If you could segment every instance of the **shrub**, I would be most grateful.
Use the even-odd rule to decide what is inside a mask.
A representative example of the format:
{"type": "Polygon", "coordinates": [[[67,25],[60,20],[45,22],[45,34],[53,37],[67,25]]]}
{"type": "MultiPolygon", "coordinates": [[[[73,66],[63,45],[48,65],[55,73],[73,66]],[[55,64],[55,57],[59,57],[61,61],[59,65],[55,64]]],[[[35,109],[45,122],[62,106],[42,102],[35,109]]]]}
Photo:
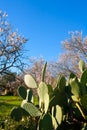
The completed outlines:
{"type": "Polygon", "coordinates": [[[0,119],[0,130],[35,130],[36,126],[36,124],[35,120],[31,118],[32,119],[28,118],[27,119],[25,118],[22,122],[22,120],[18,122],[10,118],[10,116],[6,117],[4,119],[0,119]]]}

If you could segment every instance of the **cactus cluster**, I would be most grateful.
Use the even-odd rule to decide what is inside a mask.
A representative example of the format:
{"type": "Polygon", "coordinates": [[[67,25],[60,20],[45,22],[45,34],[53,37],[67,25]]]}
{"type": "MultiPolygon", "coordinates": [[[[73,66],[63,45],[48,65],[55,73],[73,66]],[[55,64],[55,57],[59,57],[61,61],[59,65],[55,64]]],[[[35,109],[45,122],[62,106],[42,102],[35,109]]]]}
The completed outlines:
{"type": "Polygon", "coordinates": [[[83,123],[87,121],[87,79],[87,70],[85,66],[85,63],[81,60],[79,63],[79,68],[81,72],[82,73],[80,78],[79,78],[73,73],[72,72],[67,80],[66,79],[65,77],[60,75],[57,80],[55,88],[53,90],[53,86],[50,85],[45,82],[45,76],[47,63],[45,64],[43,68],[41,81],[39,85],[36,82],[32,76],[27,74],[24,77],[25,84],[27,85],[29,89],[24,88],[26,87],[20,86],[18,89],[18,93],[21,97],[23,100],[21,104],[21,107],[15,108],[12,109],[11,113],[11,117],[17,121],[21,120],[24,116],[28,116],[36,118],[38,117],[38,119],[37,130],[59,130],[62,128],[63,130],[65,126],[63,125],[66,124],[68,121],[68,125],[72,125],[72,123],[76,121],[80,121],[81,123],[81,128],[85,130],[86,130],[87,126],[83,123]],[[32,89],[36,88],[38,95],[38,108],[35,104],[32,99],[34,99],[32,89]]]}

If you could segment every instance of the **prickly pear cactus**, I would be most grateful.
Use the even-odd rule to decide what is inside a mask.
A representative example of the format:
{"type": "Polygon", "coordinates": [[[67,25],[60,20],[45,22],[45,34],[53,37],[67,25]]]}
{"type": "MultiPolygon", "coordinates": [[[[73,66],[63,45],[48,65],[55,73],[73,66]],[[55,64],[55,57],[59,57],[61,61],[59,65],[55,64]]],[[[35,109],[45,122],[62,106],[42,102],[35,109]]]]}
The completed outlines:
{"type": "Polygon", "coordinates": [[[15,120],[16,121],[20,121],[22,118],[22,109],[19,107],[14,107],[11,112],[11,118],[15,120]]]}
{"type": "Polygon", "coordinates": [[[67,90],[68,89],[67,93],[68,91],[67,95],[69,99],[70,100],[71,100],[73,107],[77,107],[76,108],[72,108],[72,112],[73,110],[76,115],[78,115],[78,119],[79,118],[84,118],[82,119],[86,120],[86,114],[85,116],[87,108],[87,107],[86,103],[87,105],[86,101],[87,102],[86,98],[87,96],[87,71],[85,67],[85,63],[81,60],[79,63],[79,68],[82,74],[81,73],[81,77],[78,78],[75,74],[71,73],[69,77],[68,84],[67,90]],[[79,116],[77,113],[76,109],[78,109],[80,113],[79,112],[79,116]]]}
{"type": "Polygon", "coordinates": [[[70,81],[70,85],[72,96],[71,96],[73,100],[79,102],[81,94],[81,88],[78,80],[75,76],[75,78],[71,78],[70,81]]]}
{"type": "Polygon", "coordinates": [[[39,85],[38,90],[39,100],[39,104],[42,109],[42,111],[46,113],[48,109],[49,105],[49,100],[48,87],[44,82],[41,82],[39,85]]]}
{"type": "Polygon", "coordinates": [[[30,116],[34,117],[41,116],[42,112],[41,114],[40,110],[31,103],[27,102],[29,103],[25,102],[23,103],[22,104],[22,108],[27,111],[30,115],[30,116]]]}
{"type": "Polygon", "coordinates": [[[79,63],[79,68],[82,73],[85,69],[85,62],[82,60],[80,60],[79,63]]]}
{"type": "Polygon", "coordinates": [[[38,118],[37,130],[61,130],[61,128],[64,128],[67,124],[67,130],[74,129],[73,124],[79,122],[82,130],[84,129],[85,130],[87,129],[87,125],[85,125],[85,122],[87,122],[87,70],[84,61],[81,60],[79,63],[79,68],[81,72],[81,77],[78,78],[73,72],[70,74],[69,78],[66,79],[64,76],[59,76],[57,80],[56,81],[56,85],[54,89],[53,88],[52,86],[45,83],[45,78],[47,62],[43,68],[41,81],[39,85],[38,85],[32,76],[27,74],[24,77],[25,84],[27,85],[29,89],[26,89],[26,88],[22,86],[18,88],[18,94],[22,97],[23,101],[22,102],[21,107],[13,108],[13,110],[11,112],[11,116],[14,120],[18,121],[22,119],[23,116],[28,116],[33,117],[37,119],[38,118]],[[38,102],[38,107],[35,106],[34,102],[32,102],[33,93],[32,92],[31,88],[35,88],[37,89],[38,97],[37,96],[38,102]],[[81,124],[80,122],[81,120],[81,124]]]}
{"type": "Polygon", "coordinates": [[[31,75],[27,74],[24,76],[24,78],[25,84],[30,88],[37,88],[37,84],[33,77],[31,75]]]}
{"type": "Polygon", "coordinates": [[[59,105],[55,105],[57,106],[53,106],[52,109],[52,116],[55,117],[55,118],[57,122],[57,124],[59,124],[60,125],[62,121],[63,118],[62,109],[59,105]]]}
{"type": "Polygon", "coordinates": [[[87,70],[86,70],[82,73],[80,81],[81,83],[81,89],[82,95],[87,94],[87,70]]]}
{"type": "Polygon", "coordinates": [[[54,130],[53,127],[52,118],[51,114],[47,113],[48,114],[43,115],[42,119],[40,120],[39,127],[40,130],[54,130]]]}
{"type": "Polygon", "coordinates": [[[43,68],[42,73],[42,77],[41,81],[44,82],[45,78],[46,71],[47,63],[48,62],[46,62],[43,68]]]}
{"type": "Polygon", "coordinates": [[[32,102],[33,94],[32,90],[31,89],[27,89],[27,94],[26,98],[27,102],[32,102]]]}
{"type": "Polygon", "coordinates": [[[25,87],[21,86],[18,88],[18,93],[20,97],[22,97],[23,100],[25,100],[27,95],[27,91],[25,87]]]}
{"type": "Polygon", "coordinates": [[[31,100],[33,95],[32,90],[28,89],[24,88],[26,87],[20,86],[18,89],[18,93],[21,98],[23,99],[22,104],[21,102],[21,107],[16,107],[12,109],[11,114],[11,118],[17,121],[20,121],[21,120],[23,116],[29,116],[30,113],[25,109],[22,107],[23,104],[24,106],[24,103],[30,102],[31,104],[31,100]]]}
{"type": "Polygon", "coordinates": [[[65,89],[66,84],[66,80],[64,76],[60,75],[57,80],[57,85],[56,86],[61,90],[59,91],[64,91],[65,89]]]}

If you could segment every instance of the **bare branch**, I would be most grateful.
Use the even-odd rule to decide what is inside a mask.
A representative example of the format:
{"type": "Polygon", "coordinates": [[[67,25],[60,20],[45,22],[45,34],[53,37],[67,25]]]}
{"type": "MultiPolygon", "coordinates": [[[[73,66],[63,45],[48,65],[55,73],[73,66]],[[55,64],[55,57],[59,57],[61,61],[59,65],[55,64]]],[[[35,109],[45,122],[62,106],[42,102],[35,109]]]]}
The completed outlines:
{"type": "Polygon", "coordinates": [[[21,68],[21,67],[23,64],[21,59],[23,54],[23,49],[24,43],[28,42],[27,41],[27,39],[19,35],[17,31],[13,31],[11,26],[9,22],[7,20],[7,14],[2,12],[1,10],[0,13],[0,74],[4,73],[6,71],[12,67],[17,67],[21,68]]]}

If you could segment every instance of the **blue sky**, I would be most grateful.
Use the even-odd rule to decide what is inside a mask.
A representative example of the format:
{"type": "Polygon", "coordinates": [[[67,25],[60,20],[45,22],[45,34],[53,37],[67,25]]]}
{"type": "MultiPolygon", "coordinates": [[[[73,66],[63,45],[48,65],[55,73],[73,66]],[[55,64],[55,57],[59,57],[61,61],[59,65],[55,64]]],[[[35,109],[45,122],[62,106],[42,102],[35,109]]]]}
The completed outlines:
{"type": "Polygon", "coordinates": [[[30,57],[37,57],[42,56],[47,60],[57,60],[58,56],[62,53],[61,41],[62,41],[69,37],[68,32],[70,31],[74,31],[78,30],[79,31],[83,31],[84,36],[87,35],[87,1],[85,0],[1,0],[0,3],[0,8],[8,13],[8,18],[10,22],[14,27],[15,29],[18,28],[19,33],[23,35],[30,40],[28,42],[26,45],[26,49],[27,49],[30,51],[26,54],[30,57]]]}

